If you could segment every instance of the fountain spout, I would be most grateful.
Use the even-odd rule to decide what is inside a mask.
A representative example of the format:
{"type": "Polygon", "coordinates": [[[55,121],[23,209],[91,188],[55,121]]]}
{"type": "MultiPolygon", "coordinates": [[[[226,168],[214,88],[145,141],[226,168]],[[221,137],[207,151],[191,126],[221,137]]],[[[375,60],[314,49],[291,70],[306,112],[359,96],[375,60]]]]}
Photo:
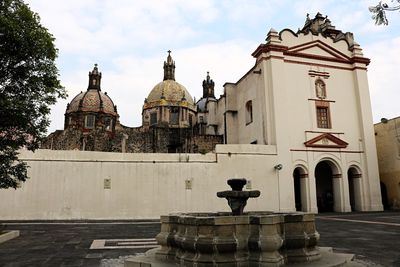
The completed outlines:
{"type": "Polygon", "coordinates": [[[220,198],[226,198],[234,216],[239,215],[243,215],[243,210],[247,203],[248,198],[256,198],[260,196],[260,190],[242,191],[243,187],[247,182],[247,180],[243,178],[234,178],[227,181],[228,185],[233,189],[231,190],[217,192],[217,196],[220,198]]]}

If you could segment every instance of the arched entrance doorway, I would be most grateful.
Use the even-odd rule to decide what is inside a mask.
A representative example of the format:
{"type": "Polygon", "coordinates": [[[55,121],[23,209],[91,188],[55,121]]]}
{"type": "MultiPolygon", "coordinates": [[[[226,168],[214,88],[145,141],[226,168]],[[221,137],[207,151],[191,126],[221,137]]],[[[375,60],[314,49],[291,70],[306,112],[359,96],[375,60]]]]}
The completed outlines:
{"type": "Polygon", "coordinates": [[[358,168],[354,167],[350,167],[348,170],[347,174],[348,178],[349,198],[350,203],[351,211],[355,211],[360,210],[361,204],[361,191],[360,193],[361,188],[360,181],[361,177],[361,173],[358,168]]]}
{"type": "Polygon", "coordinates": [[[307,211],[306,194],[307,196],[306,189],[306,182],[304,179],[308,177],[308,175],[304,168],[300,167],[296,167],[293,172],[294,186],[294,191],[295,205],[296,211],[307,211]]]}
{"type": "Polygon", "coordinates": [[[325,160],[318,163],[315,169],[315,176],[316,190],[317,202],[318,212],[334,212],[334,205],[335,201],[334,197],[335,193],[334,189],[333,178],[336,168],[330,161],[325,160]]]}

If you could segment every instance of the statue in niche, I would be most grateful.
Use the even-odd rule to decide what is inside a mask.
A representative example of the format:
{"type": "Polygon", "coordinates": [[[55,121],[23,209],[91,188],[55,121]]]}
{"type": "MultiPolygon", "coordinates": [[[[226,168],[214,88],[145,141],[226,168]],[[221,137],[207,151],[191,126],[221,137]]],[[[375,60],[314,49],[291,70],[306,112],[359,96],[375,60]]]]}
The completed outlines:
{"type": "Polygon", "coordinates": [[[324,82],[320,79],[318,79],[317,81],[316,79],[315,86],[316,92],[316,96],[321,99],[325,99],[326,97],[326,87],[324,82]]]}

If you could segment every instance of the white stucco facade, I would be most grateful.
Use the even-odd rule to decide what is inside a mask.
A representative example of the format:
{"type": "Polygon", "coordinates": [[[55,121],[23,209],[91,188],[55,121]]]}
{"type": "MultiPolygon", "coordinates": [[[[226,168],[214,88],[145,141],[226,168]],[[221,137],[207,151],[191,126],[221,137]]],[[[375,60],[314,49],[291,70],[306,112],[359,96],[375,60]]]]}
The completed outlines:
{"type": "MultiPolygon", "coordinates": [[[[279,33],[272,29],[268,34],[265,44],[261,44],[252,55],[256,58],[255,66],[235,83],[225,83],[224,94],[210,112],[218,114],[218,128],[220,134],[225,134],[225,142],[229,144],[256,144],[277,146],[277,161],[284,166],[280,174],[285,180],[285,190],[291,191],[297,185],[297,210],[316,212],[323,210],[318,208],[318,199],[333,195],[332,211],[348,212],[354,210],[382,210],[377,157],[367,76],[368,59],[363,56],[360,46],[354,42],[352,34],[336,30],[327,19],[319,14],[297,33],[286,29],[279,33]],[[294,181],[295,172],[300,174],[300,182],[295,186],[294,181]],[[325,123],[319,112],[322,108],[326,112],[325,123]]],[[[280,209],[290,210],[294,195],[287,192],[288,199],[280,209]]]]}

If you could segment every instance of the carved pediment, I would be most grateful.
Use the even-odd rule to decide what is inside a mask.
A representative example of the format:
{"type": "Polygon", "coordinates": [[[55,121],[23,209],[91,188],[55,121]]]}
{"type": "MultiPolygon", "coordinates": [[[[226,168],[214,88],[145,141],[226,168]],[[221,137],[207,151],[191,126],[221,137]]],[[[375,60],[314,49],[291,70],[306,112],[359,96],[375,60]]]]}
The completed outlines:
{"type": "Polygon", "coordinates": [[[333,135],[329,133],[324,133],[307,141],[303,144],[307,147],[326,148],[346,148],[348,145],[348,143],[333,135]]]}
{"type": "Polygon", "coordinates": [[[334,48],[319,40],[314,41],[310,42],[288,48],[288,50],[284,53],[291,56],[317,58],[321,59],[337,61],[345,63],[349,63],[351,61],[349,57],[334,48]]]}

